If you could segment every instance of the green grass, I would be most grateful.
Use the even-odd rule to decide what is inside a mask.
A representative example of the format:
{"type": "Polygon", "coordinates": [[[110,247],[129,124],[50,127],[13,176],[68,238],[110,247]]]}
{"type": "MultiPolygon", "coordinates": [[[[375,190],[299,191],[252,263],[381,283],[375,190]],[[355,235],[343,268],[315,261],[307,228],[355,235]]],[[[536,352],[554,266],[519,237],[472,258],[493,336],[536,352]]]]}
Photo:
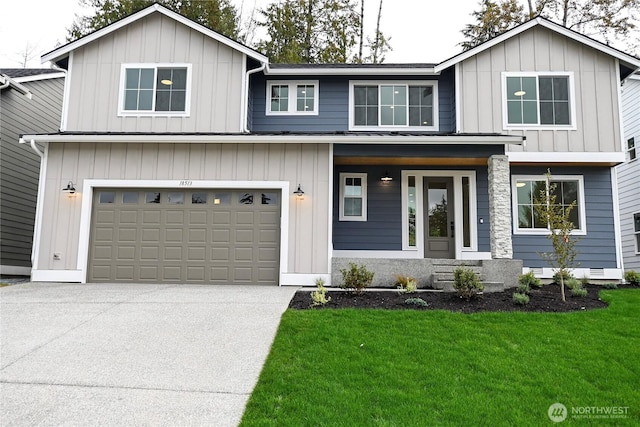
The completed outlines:
{"type": "Polygon", "coordinates": [[[413,426],[448,425],[454,426],[551,425],[546,409],[555,402],[563,403],[569,409],[569,417],[562,425],[638,425],[640,419],[640,290],[602,291],[601,296],[611,304],[608,309],[564,314],[544,313],[482,313],[469,315],[440,311],[328,310],[286,311],[272,349],[243,417],[241,426],[413,426]],[[629,407],[627,419],[571,419],[572,407],[629,407]]]}

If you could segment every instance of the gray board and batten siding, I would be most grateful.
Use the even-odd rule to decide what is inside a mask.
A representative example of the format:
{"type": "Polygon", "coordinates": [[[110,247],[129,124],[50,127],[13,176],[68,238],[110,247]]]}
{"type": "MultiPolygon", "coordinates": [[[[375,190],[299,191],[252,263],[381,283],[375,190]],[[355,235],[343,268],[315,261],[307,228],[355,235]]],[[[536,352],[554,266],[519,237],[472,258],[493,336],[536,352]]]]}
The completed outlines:
{"type": "Polygon", "coordinates": [[[631,78],[627,79],[622,88],[622,99],[623,119],[625,136],[624,143],[626,150],[629,139],[634,138],[635,152],[636,158],[632,160],[627,152],[626,162],[617,167],[617,172],[619,187],[619,196],[622,250],[625,270],[631,270],[640,271],[640,242],[636,244],[636,232],[634,224],[634,214],[640,214],[640,89],[640,74],[636,74],[631,78]]]}
{"type": "MultiPolygon", "coordinates": [[[[450,69],[444,71],[440,76],[432,75],[421,77],[392,76],[376,77],[367,76],[363,77],[351,76],[279,76],[272,77],[257,73],[252,76],[251,85],[251,99],[250,126],[252,131],[259,132],[279,132],[284,131],[301,132],[349,131],[349,80],[355,80],[362,81],[369,80],[377,82],[390,81],[438,81],[439,131],[447,133],[455,132],[455,103],[454,72],[450,69]],[[268,80],[287,81],[294,81],[317,80],[319,84],[319,110],[317,115],[266,115],[266,85],[268,80]]],[[[401,131],[402,127],[397,128],[401,131]]]]}
{"type": "MultiPolygon", "coordinates": [[[[0,180],[2,184],[0,188],[0,261],[4,271],[11,272],[10,266],[28,270],[31,265],[31,255],[40,165],[40,158],[29,145],[19,143],[19,134],[48,133],[55,132],[59,129],[64,87],[64,77],[57,77],[20,83],[32,92],[32,100],[9,87],[1,91],[0,112],[0,180]]],[[[23,75],[25,70],[20,70],[23,75]]]]}

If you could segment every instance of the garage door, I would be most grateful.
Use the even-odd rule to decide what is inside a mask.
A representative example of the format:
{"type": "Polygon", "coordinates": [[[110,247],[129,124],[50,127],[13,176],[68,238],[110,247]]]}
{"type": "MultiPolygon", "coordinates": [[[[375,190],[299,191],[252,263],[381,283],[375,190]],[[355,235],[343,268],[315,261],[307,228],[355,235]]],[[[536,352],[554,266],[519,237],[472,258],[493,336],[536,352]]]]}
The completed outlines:
{"type": "Polygon", "coordinates": [[[94,193],[88,278],[89,282],[128,282],[230,284],[278,284],[279,266],[280,218],[281,194],[279,190],[218,190],[96,189],[94,193]]]}

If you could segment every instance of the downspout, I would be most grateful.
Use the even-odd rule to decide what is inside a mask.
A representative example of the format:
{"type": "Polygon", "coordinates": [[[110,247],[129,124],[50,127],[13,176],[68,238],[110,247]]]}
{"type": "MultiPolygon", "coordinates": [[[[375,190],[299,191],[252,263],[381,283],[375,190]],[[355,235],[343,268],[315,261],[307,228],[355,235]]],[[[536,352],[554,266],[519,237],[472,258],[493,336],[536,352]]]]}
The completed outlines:
{"type": "Polygon", "coordinates": [[[250,82],[249,78],[251,74],[263,71],[266,69],[268,70],[268,63],[265,62],[258,68],[253,69],[246,72],[246,82],[244,98],[245,100],[245,105],[243,114],[243,118],[242,133],[249,133],[250,131],[248,128],[248,121],[249,99],[249,88],[250,82]]]}
{"type": "MultiPolygon", "coordinates": [[[[44,198],[45,177],[46,173],[46,163],[44,154],[38,148],[34,139],[31,138],[30,145],[33,150],[40,158],[40,165],[36,206],[35,220],[33,232],[31,260],[32,275],[34,270],[37,270],[38,266],[36,255],[39,250],[40,243],[40,229],[42,222],[42,205],[44,198]]],[[[26,142],[22,137],[18,139],[20,144],[25,144],[26,142]]]]}

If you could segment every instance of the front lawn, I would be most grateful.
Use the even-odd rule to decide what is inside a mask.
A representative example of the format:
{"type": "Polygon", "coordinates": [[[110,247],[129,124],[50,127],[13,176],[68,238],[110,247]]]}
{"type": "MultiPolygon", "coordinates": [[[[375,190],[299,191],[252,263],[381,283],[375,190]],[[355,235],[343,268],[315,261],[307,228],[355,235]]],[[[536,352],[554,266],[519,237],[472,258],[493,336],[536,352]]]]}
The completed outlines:
{"type": "Polygon", "coordinates": [[[559,402],[568,407],[568,418],[563,424],[582,425],[639,425],[640,415],[640,289],[602,291],[602,298],[611,303],[610,308],[574,313],[490,313],[466,314],[443,311],[329,310],[288,310],[284,315],[272,349],[243,417],[241,426],[343,426],[516,425],[520,426],[553,424],[546,413],[550,405],[559,402]],[[583,418],[591,407],[627,412],[625,419],[583,418]],[[573,410],[581,412],[582,418],[572,418],[573,410]]]}

